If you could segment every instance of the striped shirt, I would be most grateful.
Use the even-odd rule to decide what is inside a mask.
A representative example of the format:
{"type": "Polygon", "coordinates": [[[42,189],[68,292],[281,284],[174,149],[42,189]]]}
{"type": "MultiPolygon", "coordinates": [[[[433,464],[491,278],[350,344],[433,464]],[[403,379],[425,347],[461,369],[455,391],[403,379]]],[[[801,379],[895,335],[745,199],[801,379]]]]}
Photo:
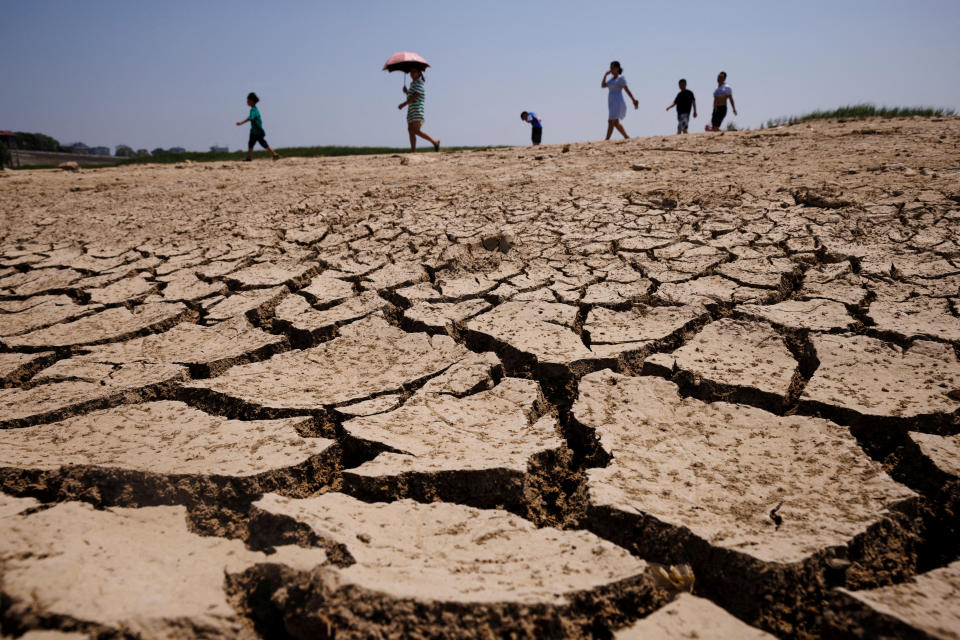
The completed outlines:
{"type": "Polygon", "coordinates": [[[424,103],[425,99],[424,86],[424,80],[421,78],[412,83],[408,91],[408,95],[416,93],[417,97],[408,104],[407,118],[407,122],[424,121],[424,103]]]}

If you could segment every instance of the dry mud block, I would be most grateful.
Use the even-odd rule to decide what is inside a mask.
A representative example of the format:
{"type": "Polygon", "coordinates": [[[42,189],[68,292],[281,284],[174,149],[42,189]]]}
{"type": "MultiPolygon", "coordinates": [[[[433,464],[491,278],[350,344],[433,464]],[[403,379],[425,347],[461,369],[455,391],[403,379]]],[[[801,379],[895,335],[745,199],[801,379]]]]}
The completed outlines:
{"type": "Polygon", "coordinates": [[[821,298],[831,300],[849,305],[858,306],[866,299],[868,292],[862,285],[862,280],[859,275],[853,274],[851,266],[848,262],[827,264],[812,268],[805,273],[802,287],[799,291],[800,296],[804,298],[821,298]]]}
{"type": "Polygon", "coordinates": [[[643,354],[648,351],[663,346],[667,341],[674,339],[697,323],[708,317],[707,311],[701,306],[659,307],[637,305],[626,311],[615,311],[600,307],[592,309],[588,314],[582,330],[589,335],[590,350],[599,356],[608,357],[618,357],[624,354],[643,354]]]}
{"type": "Polygon", "coordinates": [[[960,363],[951,345],[926,341],[915,341],[909,350],[865,336],[829,335],[814,335],[812,340],[820,365],[805,388],[800,399],[808,408],[848,422],[862,424],[866,427],[879,426],[884,422],[899,423],[904,420],[931,419],[935,422],[949,422],[960,406],[954,392],[960,388],[960,363]]]}
{"type": "Polygon", "coordinates": [[[364,289],[377,290],[392,289],[403,286],[409,286],[429,279],[429,275],[420,264],[412,263],[391,263],[363,277],[362,285],[364,289]]]}
{"type": "Polygon", "coordinates": [[[945,258],[931,253],[909,254],[904,253],[899,255],[888,253],[878,255],[872,255],[864,257],[861,262],[861,273],[873,276],[898,276],[904,278],[926,278],[933,279],[960,273],[960,268],[945,258]]]}
{"type": "Polygon", "coordinates": [[[416,303],[404,312],[404,318],[418,328],[423,328],[429,331],[436,332],[442,331],[452,334],[455,327],[459,327],[465,321],[491,309],[491,305],[483,299],[472,299],[457,303],[434,303],[423,301],[416,303]]]}
{"type": "Polygon", "coordinates": [[[231,273],[226,278],[227,282],[234,286],[246,289],[263,288],[285,285],[295,290],[310,280],[319,271],[319,265],[310,263],[268,262],[253,265],[231,273]]]}
{"type": "Polygon", "coordinates": [[[720,402],[708,404],[692,398],[682,399],[675,384],[656,377],[630,377],[603,370],[583,377],[573,409],[575,420],[597,432],[602,448],[613,457],[607,467],[588,470],[589,505],[587,527],[656,561],[692,564],[699,588],[743,619],[789,631],[790,621],[775,610],[777,599],[801,603],[820,587],[827,560],[834,555],[865,563],[853,549],[868,549],[863,558],[885,557],[888,548],[898,555],[907,533],[891,521],[914,501],[915,493],[886,476],[880,465],[867,458],[847,430],[820,418],[780,417],[757,408],[720,402]]]}
{"type": "Polygon", "coordinates": [[[329,232],[329,227],[325,225],[318,225],[299,229],[289,229],[285,231],[284,236],[285,240],[301,245],[311,245],[321,241],[329,232]]]}
{"type": "Polygon", "coordinates": [[[448,337],[406,333],[390,325],[382,318],[370,317],[342,327],[338,338],[310,349],[281,354],[262,362],[233,367],[220,377],[192,382],[185,387],[209,400],[242,413],[249,412],[267,417],[309,412],[323,414],[331,408],[407,389],[437,374],[465,357],[469,352],[448,337]]]}
{"type": "Polygon", "coordinates": [[[50,247],[48,246],[36,246],[31,250],[16,248],[7,245],[0,248],[0,266],[6,268],[10,268],[19,266],[24,267],[39,263],[45,259],[45,255],[34,251],[42,251],[50,247]]]}
{"type": "Polygon", "coordinates": [[[93,636],[80,632],[66,632],[54,630],[32,630],[20,636],[20,640],[92,640],[93,636]]]}
{"type": "Polygon", "coordinates": [[[58,324],[17,336],[3,338],[3,342],[10,348],[47,348],[97,344],[114,341],[118,341],[141,335],[166,329],[187,318],[191,313],[185,305],[178,303],[153,303],[137,306],[132,310],[122,307],[107,309],[70,322],[58,324]]]}
{"type": "Polygon", "coordinates": [[[157,284],[147,280],[142,276],[139,275],[122,279],[107,286],[100,288],[88,290],[91,302],[103,304],[119,304],[133,299],[145,297],[157,288],[157,284]]]}
{"type": "Polygon", "coordinates": [[[426,382],[418,393],[421,397],[426,394],[447,395],[462,397],[493,387],[503,374],[502,364],[497,356],[491,352],[469,353],[442,373],[426,382]]]}
{"type": "Polygon", "coordinates": [[[256,638],[252,624],[240,617],[229,602],[225,588],[225,575],[240,572],[260,563],[283,564],[306,571],[327,561],[323,550],[281,546],[273,556],[247,550],[240,541],[195,535],[187,530],[184,507],[117,508],[99,511],[84,503],[69,502],[29,515],[0,518],[0,564],[3,568],[2,596],[9,606],[5,614],[26,627],[67,627],[95,634],[132,636],[147,638],[256,638]]]}
{"type": "Polygon", "coordinates": [[[717,273],[750,287],[768,288],[781,290],[786,288],[789,278],[794,277],[800,272],[800,267],[787,258],[739,258],[733,262],[722,264],[716,268],[717,273]]]}
{"type": "Polygon", "coordinates": [[[222,321],[245,315],[252,321],[262,320],[269,316],[277,305],[288,294],[288,289],[284,286],[265,289],[259,289],[239,292],[215,303],[208,309],[207,320],[214,322],[222,321]]]}
{"type": "Polygon", "coordinates": [[[226,275],[242,268],[250,264],[253,255],[252,253],[242,257],[235,259],[212,261],[198,268],[195,273],[203,279],[208,280],[219,279],[226,275]]]}
{"type": "Polygon", "coordinates": [[[556,374],[584,372],[596,367],[596,362],[602,358],[586,347],[581,336],[574,331],[578,308],[570,305],[539,302],[507,302],[469,321],[466,326],[468,338],[483,346],[499,352],[509,366],[535,366],[544,370],[545,374],[556,374]]]}
{"type": "Polygon", "coordinates": [[[772,293],[768,290],[745,286],[723,277],[714,275],[695,279],[684,282],[674,282],[661,284],[656,293],[657,297],[666,302],[674,304],[691,305],[701,304],[709,307],[714,306],[718,303],[725,304],[731,304],[745,302],[763,302],[773,297],[772,293]]]}
{"type": "Polygon", "coordinates": [[[170,276],[158,278],[166,283],[161,293],[163,299],[171,302],[196,300],[217,294],[227,293],[227,286],[221,282],[208,283],[201,280],[192,273],[188,272],[177,272],[170,276]]]}
{"type": "Polygon", "coordinates": [[[871,590],[855,591],[840,589],[827,615],[829,622],[841,633],[845,633],[852,637],[885,637],[960,640],[960,562],[954,562],[948,566],[919,575],[907,582],[871,590]]]}
{"type": "Polygon", "coordinates": [[[280,583],[273,586],[289,594],[279,605],[288,633],[299,638],[317,637],[316,629],[330,624],[346,637],[404,637],[411,635],[482,637],[583,637],[586,625],[597,617],[615,622],[617,607],[629,600],[633,612],[641,614],[653,610],[671,595],[656,585],[648,565],[620,548],[587,532],[538,528],[522,518],[500,510],[485,510],[443,503],[421,504],[406,499],[392,503],[365,503],[335,492],[302,500],[290,500],[270,494],[254,505],[276,516],[286,516],[309,526],[319,537],[343,547],[354,562],[348,566],[328,567],[312,576],[304,576],[296,591],[280,583]]]}
{"type": "Polygon", "coordinates": [[[190,323],[182,323],[165,332],[123,342],[93,347],[85,355],[77,356],[78,360],[107,363],[126,363],[135,362],[180,364],[190,366],[195,374],[202,378],[216,375],[234,365],[268,357],[287,347],[286,337],[272,335],[252,326],[243,316],[209,326],[202,326],[190,323]]]}
{"type": "Polygon", "coordinates": [[[12,494],[27,490],[48,500],[91,499],[100,504],[131,506],[164,504],[227,496],[232,500],[238,495],[256,496],[272,490],[289,495],[307,495],[332,479],[337,467],[337,451],[334,442],[321,438],[302,437],[296,429],[312,426],[311,418],[259,421],[230,420],[202,412],[176,401],[159,401],[107,409],[50,424],[0,431],[0,487],[12,494]]]}
{"type": "Polygon", "coordinates": [[[413,305],[419,302],[443,302],[443,299],[439,291],[430,282],[422,282],[397,289],[394,293],[398,298],[406,304],[413,305]]]}
{"type": "Polygon", "coordinates": [[[539,388],[535,382],[516,378],[505,378],[492,389],[461,397],[452,394],[425,390],[417,393],[401,407],[387,413],[352,419],[344,423],[343,428],[352,437],[387,447],[374,459],[344,473],[344,490],[365,499],[388,500],[404,496],[421,500],[438,499],[481,507],[501,506],[525,513],[525,495],[533,499],[536,492],[534,472],[556,459],[564,444],[557,435],[555,418],[538,418],[539,388]]]}
{"type": "Polygon", "coordinates": [[[583,304],[595,305],[618,306],[628,305],[646,297],[653,287],[653,283],[649,279],[639,278],[635,281],[625,283],[608,281],[591,285],[587,288],[582,300],[583,304]]]}
{"type": "Polygon", "coordinates": [[[348,281],[331,276],[325,272],[313,278],[309,285],[298,291],[317,307],[326,307],[348,299],[356,295],[353,284],[348,281]]]}
{"type": "Polygon", "coordinates": [[[0,280],[0,295],[9,296],[31,296],[47,292],[57,292],[77,288],[70,285],[83,278],[83,273],[70,269],[35,269],[25,272],[12,274],[0,280]]]}
{"type": "Polygon", "coordinates": [[[492,291],[499,285],[499,281],[482,275],[471,275],[458,278],[448,279],[441,279],[437,281],[437,286],[443,299],[450,302],[479,297],[492,291]]]}
{"type": "Polygon", "coordinates": [[[28,354],[20,353],[0,353],[0,388],[18,384],[52,362],[54,357],[54,352],[41,352],[28,354]]]}
{"type": "Polygon", "coordinates": [[[23,512],[34,507],[39,506],[40,503],[34,498],[18,498],[0,493],[0,521],[6,518],[23,512]]]}
{"type": "Polygon", "coordinates": [[[100,309],[100,305],[84,305],[76,304],[70,297],[63,295],[32,297],[24,301],[7,301],[0,304],[0,336],[11,336],[36,330],[80,317],[100,309]]]}
{"type": "Polygon", "coordinates": [[[911,432],[909,436],[922,452],[939,471],[955,478],[960,478],[960,436],[940,436],[915,432],[911,432]]]}
{"type": "Polygon", "coordinates": [[[680,593],[674,601],[628,628],[619,631],[614,634],[614,640],[776,640],[774,636],[746,624],[736,618],[708,600],[694,596],[688,593],[680,593]]]}
{"type": "Polygon", "coordinates": [[[640,266],[649,277],[662,283],[684,281],[694,278],[723,261],[729,255],[724,251],[710,246],[698,245],[687,242],[680,242],[668,247],[653,249],[654,259],[647,258],[641,255],[636,256],[633,261],[636,265],[640,266]]]}
{"type": "Polygon", "coordinates": [[[115,365],[72,359],[60,361],[45,369],[31,380],[31,388],[0,389],[0,428],[23,427],[62,419],[80,413],[153,398],[161,392],[169,392],[174,385],[188,377],[188,370],[180,365],[132,363],[115,365]]]}
{"type": "Polygon", "coordinates": [[[291,295],[280,302],[275,311],[274,325],[288,331],[295,337],[309,342],[332,337],[340,326],[374,314],[392,309],[392,305],[374,292],[365,292],[358,296],[350,298],[325,310],[315,310],[303,296],[291,295]]]}
{"type": "Polygon", "coordinates": [[[857,322],[847,311],[844,305],[835,301],[819,299],[805,301],[789,300],[769,306],[749,304],[736,307],[740,313],[791,329],[819,331],[846,330],[854,326],[857,322]]]}
{"type": "Polygon", "coordinates": [[[123,251],[108,251],[109,255],[100,254],[93,250],[87,254],[82,247],[75,246],[47,252],[47,259],[34,265],[38,267],[70,267],[76,269],[101,273],[117,269],[126,263],[143,257],[139,253],[127,250],[123,251]]]}
{"type": "Polygon", "coordinates": [[[960,340],[960,319],[952,314],[948,300],[941,298],[916,297],[903,302],[877,301],[870,305],[868,315],[875,323],[877,330],[905,338],[928,337],[956,342],[960,340]]]}
{"type": "Polygon", "coordinates": [[[706,326],[689,342],[671,353],[657,353],[647,357],[644,364],[649,371],[667,375],[677,372],[684,383],[699,387],[703,386],[710,396],[717,397],[733,394],[751,402],[773,406],[781,406],[786,403],[791,390],[797,363],[781,337],[766,323],[722,319],[706,326]]]}

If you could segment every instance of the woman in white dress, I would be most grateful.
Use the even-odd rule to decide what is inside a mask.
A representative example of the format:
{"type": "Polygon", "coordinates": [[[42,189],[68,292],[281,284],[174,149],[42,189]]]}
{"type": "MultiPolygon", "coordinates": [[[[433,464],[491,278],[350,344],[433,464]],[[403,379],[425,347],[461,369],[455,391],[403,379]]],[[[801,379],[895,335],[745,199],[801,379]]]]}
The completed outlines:
{"type": "Polygon", "coordinates": [[[626,115],[627,107],[622,94],[624,89],[632,101],[635,109],[638,109],[638,101],[630,91],[621,66],[618,61],[612,61],[609,70],[603,76],[601,87],[609,89],[608,100],[608,127],[605,140],[609,140],[615,128],[626,138],[630,138],[620,122],[626,115]]]}

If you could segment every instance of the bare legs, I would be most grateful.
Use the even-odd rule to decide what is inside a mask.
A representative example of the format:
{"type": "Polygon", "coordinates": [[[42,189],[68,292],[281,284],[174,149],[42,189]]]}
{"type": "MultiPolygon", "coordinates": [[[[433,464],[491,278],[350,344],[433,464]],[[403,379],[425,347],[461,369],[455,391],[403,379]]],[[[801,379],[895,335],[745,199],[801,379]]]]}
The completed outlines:
{"type": "MultiPolygon", "coordinates": [[[[278,159],[280,157],[270,146],[266,145],[261,145],[270,152],[274,160],[278,159]]],[[[248,161],[252,160],[252,154],[255,147],[251,146],[248,149],[247,155],[245,159],[248,161]]]]}
{"type": "Polygon", "coordinates": [[[606,135],[605,140],[609,140],[615,128],[626,139],[630,139],[624,128],[618,119],[615,120],[608,120],[608,127],[606,135]]]}
{"type": "Polygon", "coordinates": [[[408,122],[408,129],[411,151],[415,151],[416,147],[416,137],[418,136],[433,144],[436,151],[439,151],[440,141],[432,138],[425,132],[421,131],[421,128],[423,121],[408,122]]]}

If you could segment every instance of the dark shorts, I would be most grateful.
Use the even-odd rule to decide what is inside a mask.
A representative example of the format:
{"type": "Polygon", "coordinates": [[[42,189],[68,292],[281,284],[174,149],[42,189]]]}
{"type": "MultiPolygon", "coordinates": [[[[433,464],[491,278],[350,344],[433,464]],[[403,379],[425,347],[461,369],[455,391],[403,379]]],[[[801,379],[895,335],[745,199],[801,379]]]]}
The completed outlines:
{"type": "Polygon", "coordinates": [[[248,144],[248,148],[251,149],[255,146],[255,143],[259,143],[265,150],[269,146],[265,138],[265,133],[255,134],[251,132],[249,137],[248,144]]]}
{"type": "Polygon", "coordinates": [[[690,112],[683,113],[679,112],[677,113],[678,119],[678,129],[684,131],[688,131],[690,115],[690,112]]]}
{"type": "Polygon", "coordinates": [[[542,139],[542,127],[532,127],[532,142],[535,144],[539,144],[542,139]]]}
{"type": "Polygon", "coordinates": [[[715,106],[713,110],[711,123],[714,130],[718,130],[722,122],[726,115],[727,111],[726,105],[722,106],[715,106]]]}

